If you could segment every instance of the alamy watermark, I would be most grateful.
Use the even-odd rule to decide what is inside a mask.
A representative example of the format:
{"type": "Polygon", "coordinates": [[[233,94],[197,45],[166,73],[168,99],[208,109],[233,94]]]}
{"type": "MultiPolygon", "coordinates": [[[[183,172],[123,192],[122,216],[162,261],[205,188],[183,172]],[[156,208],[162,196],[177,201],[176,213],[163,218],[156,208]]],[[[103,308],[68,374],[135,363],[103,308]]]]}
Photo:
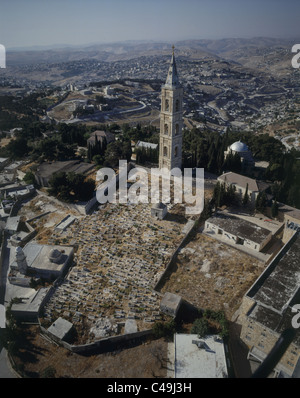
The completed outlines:
{"type": "Polygon", "coordinates": [[[0,68],[6,68],[6,50],[4,45],[0,44],[0,68]]]}
{"type": "Polygon", "coordinates": [[[293,306],[291,310],[293,313],[297,313],[297,314],[293,316],[291,323],[293,328],[298,329],[300,326],[300,304],[297,304],[293,306]]]}
{"type": "Polygon", "coordinates": [[[204,169],[199,168],[193,169],[185,168],[183,174],[180,168],[166,169],[152,168],[149,172],[145,169],[141,167],[134,167],[130,171],[126,160],[119,160],[119,169],[117,173],[112,168],[103,168],[98,170],[96,180],[103,182],[98,187],[96,193],[97,201],[102,204],[109,202],[110,203],[128,204],[149,203],[180,204],[184,203],[186,214],[191,215],[201,214],[204,206],[204,169]],[[118,196],[117,193],[117,185],[118,187],[118,196]]]}
{"type": "Polygon", "coordinates": [[[292,67],[297,69],[298,68],[300,67],[300,62],[297,61],[300,59],[300,44],[294,44],[291,51],[293,52],[291,53],[295,53],[297,54],[293,56],[291,63],[292,63],[292,67]]]}

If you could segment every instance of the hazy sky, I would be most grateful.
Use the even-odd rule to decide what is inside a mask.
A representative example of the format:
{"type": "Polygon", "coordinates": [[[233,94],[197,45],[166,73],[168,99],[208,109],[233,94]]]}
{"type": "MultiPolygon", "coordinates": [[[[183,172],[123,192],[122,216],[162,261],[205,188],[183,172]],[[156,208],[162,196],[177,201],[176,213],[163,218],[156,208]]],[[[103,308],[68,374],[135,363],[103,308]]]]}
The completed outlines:
{"type": "Polygon", "coordinates": [[[191,39],[237,37],[253,37],[258,36],[299,38],[300,43],[300,0],[50,0],[0,0],[0,43],[8,48],[15,47],[58,44],[82,44],[131,40],[159,40],[174,41],[184,39],[191,39]]]}

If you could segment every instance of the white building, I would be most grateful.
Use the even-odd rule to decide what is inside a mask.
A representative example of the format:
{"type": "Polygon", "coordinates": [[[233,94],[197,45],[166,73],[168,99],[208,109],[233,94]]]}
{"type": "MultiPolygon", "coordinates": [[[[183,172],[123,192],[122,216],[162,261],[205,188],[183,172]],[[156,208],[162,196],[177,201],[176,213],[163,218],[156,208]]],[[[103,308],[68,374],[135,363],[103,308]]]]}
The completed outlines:
{"type": "MultiPolygon", "coordinates": [[[[31,242],[26,245],[22,251],[24,257],[23,261],[26,261],[27,269],[30,270],[31,274],[37,277],[50,278],[56,278],[62,275],[65,270],[70,263],[73,257],[74,252],[73,247],[67,246],[59,246],[43,245],[31,242]]],[[[17,258],[10,264],[11,270],[19,270],[18,258],[17,258]]],[[[19,249],[15,252],[18,254],[20,250],[19,249]]]]}
{"type": "Polygon", "coordinates": [[[226,160],[226,157],[230,154],[234,154],[232,155],[238,154],[240,157],[243,169],[244,168],[250,168],[254,166],[255,164],[252,154],[250,150],[247,145],[240,141],[237,141],[230,145],[224,153],[224,157],[226,160]]]}
{"type": "Polygon", "coordinates": [[[236,192],[242,199],[247,189],[249,197],[249,201],[253,206],[259,193],[265,191],[269,188],[269,184],[247,177],[243,175],[232,172],[228,172],[219,176],[217,180],[221,183],[225,183],[227,186],[231,185],[236,188],[236,192]]]}
{"type": "Polygon", "coordinates": [[[176,334],[174,337],[173,349],[169,351],[173,353],[173,358],[169,358],[174,365],[174,378],[228,378],[228,371],[227,362],[223,340],[216,335],[210,335],[200,339],[197,334],[176,334]]]}
{"type": "Polygon", "coordinates": [[[151,216],[161,220],[164,219],[167,214],[167,206],[161,202],[158,203],[153,205],[151,209],[151,216]]]}
{"type": "Polygon", "coordinates": [[[205,222],[204,232],[210,236],[218,238],[233,245],[242,246],[245,248],[259,252],[269,243],[272,238],[272,232],[269,230],[243,219],[231,216],[218,215],[209,218],[205,222]]]}

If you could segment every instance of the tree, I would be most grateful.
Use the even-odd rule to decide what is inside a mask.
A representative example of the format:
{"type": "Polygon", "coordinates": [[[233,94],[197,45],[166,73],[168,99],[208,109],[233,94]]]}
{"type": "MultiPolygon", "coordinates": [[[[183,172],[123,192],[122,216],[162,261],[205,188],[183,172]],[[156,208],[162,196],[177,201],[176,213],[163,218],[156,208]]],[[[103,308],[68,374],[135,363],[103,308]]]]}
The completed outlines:
{"type": "Polygon", "coordinates": [[[246,188],[242,201],[242,203],[244,206],[247,205],[248,201],[249,203],[248,187],[248,183],[247,182],[246,188]]]}
{"type": "Polygon", "coordinates": [[[195,320],[191,329],[191,333],[193,334],[197,334],[199,338],[203,338],[204,337],[209,333],[209,325],[207,319],[204,317],[203,317],[195,320]]]}
{"type": "Polygon", "coordinates": [[[123,140],[119,140],[117,141],[111,142],[107,147],[105,154],[105,158],[104,165],[110,167],[117,167],[119,162],[119,160],[125,160],[130,161],[132,153],[131,146],[131,142],[127,140],[121,141],[123,140]]]}
{"type": "Polygon", "coordinates": [[[35,182],[35,177],[32,171],[28,171],[28,173],[27,171],[23,179],[26,183],[27,184],[34,184],[35,182]]]}
{"type": "Polygon", "coordinates": [[[8,151],[11,158],[16,159],[20,159],[27,155],[28,154],[30,149],[29,148],[27,142],[27,140],[23,137],[21,137],[14,140],[10,141],[8,145],[7,146],[7,151],[8,151]]]}
{"type": "Polygon", "coordinates": [[[275,199],[272,204],[271,209],[271,214],[273,218],[276,218],[278,215],[278,204],[276,200],[277,199],[275,199]]]}
{"type": "Polygon", "coordinates": [[[264,213],[265,209],[267,205],[267,197],[265,191],[258,193],[258,195],[255,203],[255,207],[256,211],[261,212],[259,213],[264,213]]]}
{"type": "Polygon", "coordinates": [[[86,179],[85,175],[73,173],[59,172],[54,174],[49,181],[49,193],[54,196],[66,202],[85,201],[89,200],[92,196],[95,189],[95,182],[91,178],[86,179]]]}
{"type": "Polygon", "coordinates": [[[167,338],[172,337],[176,330],[176,325],[174,320],[172,319],[171,321],[167,322],[157,322],[153,325],[152,329],[153,333],[156,338],[167,337],[167,338]]]}
{"type": "Polygon", "coordinates": [[[211,217],[212,213],[212,205],[210,200],[208,199],[204,199],[204,205],[203,210],[200,216],[200,221],[202,221],[202,222],[206,220],[210,217],[211,217]]]}
{"type": "Polygon", "coordinates": [[[224,159],[223,170],[225,171],[227,170],[238,173],[241,171],[242,167],[241,159],[238,153],[234,153],[234,154],[230,152],[227,156],[225,160],[224,159]]]}

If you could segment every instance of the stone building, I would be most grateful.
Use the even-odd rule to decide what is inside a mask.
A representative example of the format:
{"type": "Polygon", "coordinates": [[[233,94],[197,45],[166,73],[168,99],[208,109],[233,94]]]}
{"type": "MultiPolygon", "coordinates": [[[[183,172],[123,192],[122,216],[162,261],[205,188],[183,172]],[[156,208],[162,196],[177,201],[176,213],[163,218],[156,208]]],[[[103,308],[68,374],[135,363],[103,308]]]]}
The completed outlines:
{"type": "Polygon", "coordinates": [[[160,131],[159,164],[160,169],[165,168],[171,170],[176,167],[181,168],[182,162],[182,138],[183,116],[183,111],[182,107],[183,99],[183,88],[179,81],[174,53],[174,46],[173,49],[173,53],[167,77],[165,84],[162,88],[161,97],[160,131]]]}
{"type": "Polygon", "coordinates": [[[72,246],[59,246],[43,245],[30,242],[23,249],[19,248],[16,249],[16,257],[10,265],[11,270],[16,270],[21,271],[21,269],[26,271],[29,270],[32,276],[46,278],[44,279],[56,278],[62,275],[72,260],[74,251],[72,246]]]}
{"type": "MultiPolygon", "coordinates": [[[[248,357],[253,370],[257,368],[267,356],[285,329],[293,329],[293,317],[296,315],[292,307],[299,302],[300,270],[300,237],[298,233],[294,234],[244,296],[240,309],[240,313],[238,321],[241,325],[241,340],[248,346],[249,350],[248,357]]],[[[294,339],[285,352],[273,371],[273,377],[300,377],[300,338],[299,329],[296,329],[296,334],[294,339]]]]}
{"type": "Polygon", "coordinates": [[[204,232],[210,236],[215,237],[219,237],[232,244],[253,250],[259,252],[272,240],[272,232],[246,220],[240,218],[218,214],[219,215],[211,217],[205,221],[205,225],[204,232]]]}
{"type": "Polygon", "coordinates": [[[260,181],[237,173],[232,172],[228,172],[223,174],[218,177],[218,181],[221,183],[225,183],[225,185],[232,185],[236,188],[236,192],[242,199],[247,189],[248,192],[250,204],[254,206],[257,197],[259,193],[265,191],[269,188],[269,184],[260,181]]]}
{"type": "Polygon", "coordinates": [[[112,133],[108,131],[99,130],[95,130],[88,139],[87,142],[87,146],[95,146],[97,141],[102,143],[103,145],[104,139],[108,145],[110,143],[114,141],[115,141],[115,135],[112,133]]]}
{"type": "Polygon", "coordinates": [[[94,167],[94,165],[76,160],[71,160],[67,161],[45,162],[40,164],[35,172],[35,177],[36,183],[42,187],[49,187],[49,181],[53,174],[61,172],[80,174],[87,175],[94,167]]]}
{"type": "Polygon", "coordinates": [[[161,220],[164,219],[167,214],[167,206],[161,202],[158,203],[153,205],[151,209],[151,216],[161,220]]]}
{"type": "Polygon", "coordinates": [[[72,323],[68,321],[61,317],[59,317],[56,321],[52,323],[50,327],[46,330],[51,336],[54,340],[60,343],[61,339],[63,341],[67,341],[71,334],[74,328],[72,323]]]}
{"type": "Polygon", "coordinates": [[[251,152],[247,145],[240,141],[237,141],[230,145],[224,153],[224,160],[230,154],[234,155],[238,154],[241,160],[241,162],[243,170],[247,170],[251,169],[255,166],[255,162],[254,160],[251,152]]]}
{"type": "Polygon", "coordinates": [[[160,310],[164,313],[175,318],[179,311],[181,306],[182,306],[183,302],[182,298],[178,295],[173,293],[167,292],[166,292],[163,297],[160,304],[160,310]]]}

